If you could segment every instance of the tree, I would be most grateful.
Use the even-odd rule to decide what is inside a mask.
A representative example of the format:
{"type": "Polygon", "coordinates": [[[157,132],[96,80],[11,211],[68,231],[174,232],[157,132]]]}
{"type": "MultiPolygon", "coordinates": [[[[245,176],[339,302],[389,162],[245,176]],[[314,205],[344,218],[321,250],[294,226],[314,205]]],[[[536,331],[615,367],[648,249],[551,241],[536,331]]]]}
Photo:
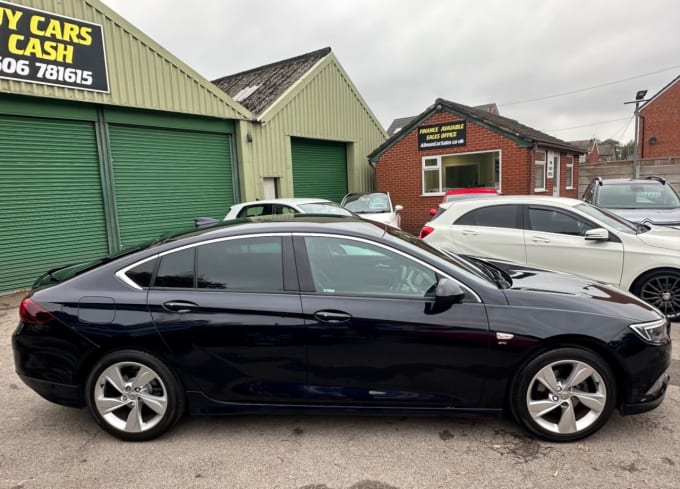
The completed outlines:
{"type": "Polygon", "coordinates": [[[631,139],[631,140],[624,144],[621,149],[621,159],[625,160],[630,159],[632,159],[634,150],[634,144],[635,144],[633,139],[631,139]]]}

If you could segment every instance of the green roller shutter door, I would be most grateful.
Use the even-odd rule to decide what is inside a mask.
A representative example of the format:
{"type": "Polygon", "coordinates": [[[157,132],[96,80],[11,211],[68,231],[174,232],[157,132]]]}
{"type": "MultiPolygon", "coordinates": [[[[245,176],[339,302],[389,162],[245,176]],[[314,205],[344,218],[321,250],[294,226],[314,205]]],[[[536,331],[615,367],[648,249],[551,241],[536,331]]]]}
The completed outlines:
{"type": "Polygon", "coordinates": [[[8,291],[30,286],[39,275],[52,268],[104,255],[108,253],[94,123],[0,115],[0,291],[8,291]]]}
{"type": "Polygon", "coordinates": [[[124,247],[152,239],[169,232],[184,230],[193,227],[193,219],[202,216],[222,219],[233,202],[233,192],[230,137],[225,134],[110,124],[109,131],[115,186],[115,194],[121,245],[124,247]]]}
{"type": "Polygon", "coordinates": [[[339,203],[347,192],[347,178],[346,147],[345,143],[297,138],[291,138],[292,163],[293,161],[294,197],[316,197],[328,199],[339,203]]]}

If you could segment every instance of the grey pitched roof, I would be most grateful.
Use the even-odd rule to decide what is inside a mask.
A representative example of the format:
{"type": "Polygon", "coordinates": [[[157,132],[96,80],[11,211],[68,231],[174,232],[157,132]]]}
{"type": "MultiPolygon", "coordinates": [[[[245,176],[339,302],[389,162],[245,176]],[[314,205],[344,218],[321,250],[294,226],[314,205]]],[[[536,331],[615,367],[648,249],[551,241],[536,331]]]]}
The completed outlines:
{"type": "MultiPolygon", "coordinates": [[[[387,131],[388,136],[392,136],[392,135],[400,130],[413,120],[418,116],[412,116],[408,117],[398,118],[392,121],[387,131]]],[[[495,103],[486,104],[473,107],[487,112],[498,114],[498,110],[495,103]]]]}
{"type": "Polygon", "coordinates": [[[580,148],[562,140],[520,123],[515,120],[476,108],[452,102],[444,99],[438,98],[433,105],[417,116],[413,117],[409,123],[396,133],[391,135],[388,140],[368,155],[369,160],[374,161],[390,147],[419,124],[440,109],[446,109],[470,119],[474,122],[486,124],[511,136],[525,141],[529,143],[537,143],[552,148],[578,153],[585,153],[580,148]]]}
{"type": "Polygon", "coordinates": [[[593,146],[593,141],[594,140],[590,139],[588,140],[567,141],[569,142],[567,143],[578,147],[581,149],[585,152],[586,152],[590,151],[592,146],[593,146]]]}
{"type": "Polygon", "coordinates": [[[398,118],[392,121],[387,131],[388,136],[391,136],[400,130],[411,122],[416,116],[398,118]]]}
{"type": "Polygon", "coordinates": [[[238,73],[222,77],[212,81],[215,85],[257,116],[261,115],[265,111],[296,82],[300,79],[320,60],[328,55],[331,51],[330,46],[322,49],[238,73]]]}

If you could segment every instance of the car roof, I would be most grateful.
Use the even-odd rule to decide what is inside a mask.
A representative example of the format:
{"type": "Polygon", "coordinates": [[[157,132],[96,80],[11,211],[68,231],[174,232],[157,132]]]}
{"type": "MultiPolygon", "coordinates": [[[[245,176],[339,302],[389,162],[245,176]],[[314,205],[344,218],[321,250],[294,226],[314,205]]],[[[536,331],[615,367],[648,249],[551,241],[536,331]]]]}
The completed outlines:
{"type": "Polygon", "coordinates": [[[214,225],[196,230],[188,231],[181,231],[165,238],[161,244],[187,240],[187,244],[196,241],[203,241],[207,238],[212,239],[251,233],[255,234],[283,232],[305,232],[339,234],[350,232],[368,237],[382,237],[385,233],[385,224],[365,220],[355,216],[346,216],[323,214],[283,214],[283,215],[249,218],[244,218],[222,221],[214,225]]]}
{"type": "Polygon", "coordinates": [[[468,199],[456,201],[454,206],[454,202],[440,204],[440,207],[445,208],[454,207],[458,209],[466,207],[467,208],[482,207],[488,204],[498,205],[507,204],[554,204],[561,206],[573,207],[585,203],[581,200],[565,197],[544,196],[530,195],[513,195],[511,196],[500,196],[493,198],[488,198],[468,199]]]}
{"type": "Polygon", "coordinates": [[[482,193],[497,194],[497,190],[495,188],[485,187],[476,187],[472,188],[465,188],[451,189],[446,191],[445,195],[471,194],[472,193],[482,193]]]}
{"type": "Polygon", "coordinates": [[[314,203],[333,203],[330,201],[325,199],[317,198],[278,198],[276,199],[271,199],[250,201],[238,203],[233,205],[232,207],[251,205],[272,204],[276,203],[281,204],[294,205],[298,205],[314,203]]]}
{"type": "Polygon", "coordinates": [[[667,182],[662,183],[661,181],[652,178],[648,179],[636,179],[632,178],[624,179],[618,178],[620,179],[594,179],[594,183],[595,182],[601,183],[601,185],[615,185],[635,183],[639,183],[654,184],[663,185],[669,183],[667,182]]]}

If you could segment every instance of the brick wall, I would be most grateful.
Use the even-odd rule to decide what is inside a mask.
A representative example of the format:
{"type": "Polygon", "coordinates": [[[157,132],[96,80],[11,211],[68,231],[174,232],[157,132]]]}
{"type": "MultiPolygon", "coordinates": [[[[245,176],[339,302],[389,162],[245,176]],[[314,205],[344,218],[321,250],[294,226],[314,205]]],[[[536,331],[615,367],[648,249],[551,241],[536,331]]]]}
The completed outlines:
{"type": "MultiPolygon", "coordinates": [[[[429,220],[428,210],[437,207],[443,196],[422,196],[422,158],[429,156],[450,155],[473,152],[488,151],[501,151],[501,190],[504,195],[517,195],[534,193],[533,149],[520,147],[512,140],[468,121],[466,129],[466,146],[459,147],[418,151],[417,128],[413,130],[384,153],[376,164],[375,181],[376,191],[390,192],[393,203],[403,205],[402,220],[402,228],[411,233],[417,234],[424,223],[429,220]]],[[[438,124],[460,120],[456,115],[441,111],[426,120],[422,125],[438,124]]],[[[560,164],[561,170],[561,195],[576,197],[577,189],[569,191],[564,190],[564,181],[567,161],[566,154],[562,154],[560,164]]],[[[553,180],[547,180],[545,192],[540,194],[552,195],[553,187],[553,180]]],[[[574,175],[574,184],[578,183],[578,156],[575,156],[574,175]]]]}
{"type": "Polygon", "coordinates": [[[680,156],[680,79],[640,111],[640,124],[638,150],[639,158],[659,158],[680,156]],[[653,137],[657,139],[655,144],[650,144],[649,140],[653,137]]]}

